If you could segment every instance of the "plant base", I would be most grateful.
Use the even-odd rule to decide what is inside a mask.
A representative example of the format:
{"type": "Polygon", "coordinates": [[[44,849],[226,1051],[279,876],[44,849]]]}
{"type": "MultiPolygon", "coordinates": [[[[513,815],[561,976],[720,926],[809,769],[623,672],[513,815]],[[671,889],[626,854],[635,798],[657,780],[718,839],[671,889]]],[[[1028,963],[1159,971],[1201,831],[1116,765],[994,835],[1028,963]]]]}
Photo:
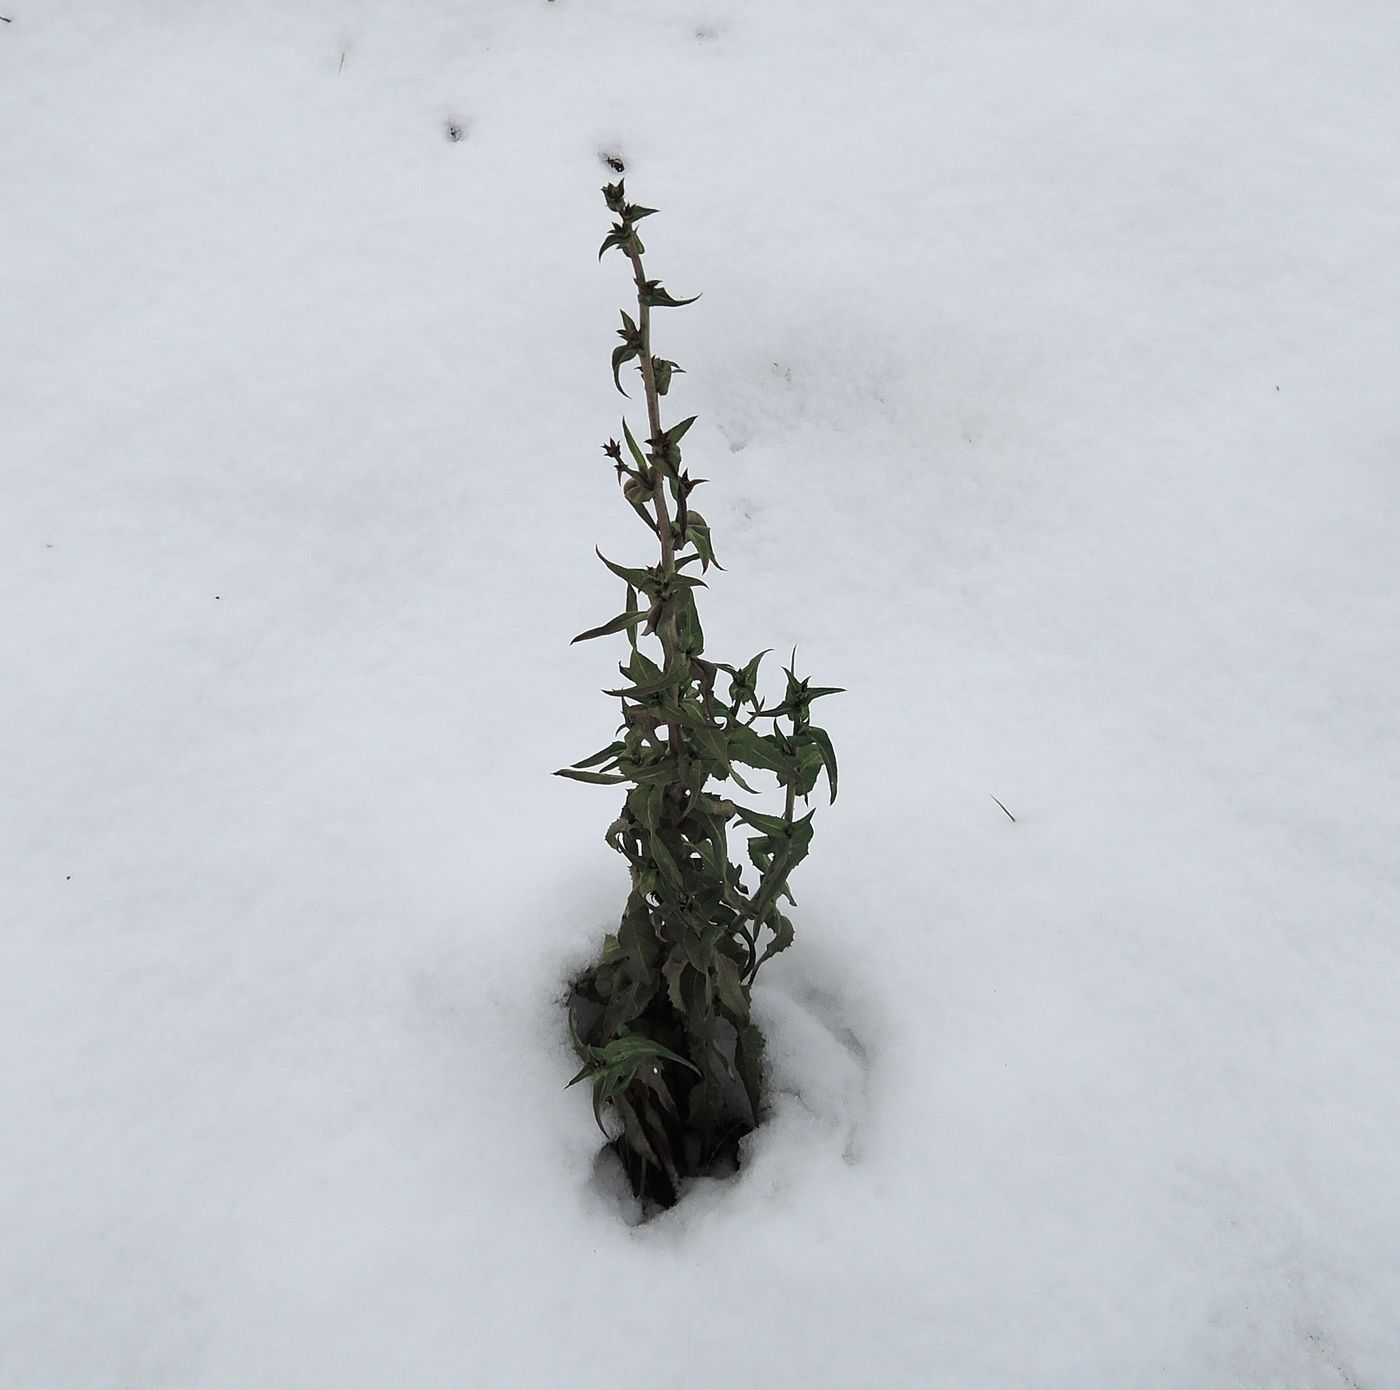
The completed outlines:
{"type": "MultiPolygon", "coordinates": [[[[682,1063],[661,1058],[653,1060],[611,1099],[610,1110],[622,1129],[605,1146],[620,1162],[634,1197],[646,1207],[668,1209],[677,1203],[689,1178],[731,1176],[739,1169],[741,1141],[756,1128],[758,1122],[737,1072],[735,1031],[722,1020],[711,1044],[708,1072],[726,1078],[717,1096],[682,1063]]],[[[566,1004],[572,1036],[586,1044],[597,1045],[605,1008],[594,971],[587,971],[574,982],[566,1004]]],[[[654,1040],[681,1058],[695,1050],[695,1040],[687,1037],[683,1022],[664,994],[630,1024],[630,1032],[654,1040]]]]}

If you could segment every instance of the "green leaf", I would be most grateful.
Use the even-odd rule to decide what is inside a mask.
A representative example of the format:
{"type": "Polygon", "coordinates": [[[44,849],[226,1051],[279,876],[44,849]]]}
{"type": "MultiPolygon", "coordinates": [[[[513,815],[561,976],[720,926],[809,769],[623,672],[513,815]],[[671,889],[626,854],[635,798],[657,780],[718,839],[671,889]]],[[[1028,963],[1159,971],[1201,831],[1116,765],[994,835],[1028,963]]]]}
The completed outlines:
{"type": "Polygon", "coordinates": [[[643,652],[635,650],[627,665],[620,665],[619,670],[635,682],[641,682],[657,678],[661,675],[661,667],[643,652]]]}
{"type": "Polygon", "coordinates": [[[649,462],[631,432],[625,417],[622,422],[624,437],[630,452],[638,468],[645,473],[649,470],[649,462]]]}
{"type": "Polygon", "coordinates": [[[640,823],[654,835],[659,828],[665,795],[665,785],[657,784],[638,787],[628,794],[627,802],[640,823]]]}
{"type": "Polygon", "coordinates": [[[665,431],[664,438],[668,444],[675,444],[679,442],[695,422],[698,416],[691,416],[665,431]]]}
{"type": "Polygon", "coordinates": [[[731,759],[746,766],[775,773],[785,778],[793,769],[792,759],[784,755],[778,746],[767,737],[758,734],[748,726],[735,724],[726,731],[731,759]]]}
{"type": "Polygon", "coordinates": [[[635,700],[644,700],[680,685],[688,674],[682,663],[677,665],[648,680],[638,682],[630,687],[605,691],[609,696],[635,700]]]}
{"type": "Polygon", "coordinates": [[[611,360],[614,379],[617,390],[626,397],[628,394],[620,383],[620,367],[640,354],[636,347],[624,343],[613,351],[611,360]]]}
{"type": "Polygon", "coordinates": [[[757,1123],[761,1094],[762,1059],[764,1048],[764,1039],[758,1027],[752,1023],[740,1030],[736,1043],[736,1063],[750,1104],[752,1118],[757,1123]]]}
{"type": "Polygon", "coordinates": [[[802,731],[805,739],[809,741],[819,750],[828,779],[830,792],[830,799],[834,804],[837,794],[837,766],[835,753],[828,734],[820,728],[809,727],[802,731]]]}
{"type": "Polygon", "coordinates": [[[608,761],[625,751],[625,744],[621,742],[616,742],[586,758],[576,762],[570,766],[575,769],[589,768],[608,761]]]}
{"type": "Polygon", "coordinates": [[[710,977],[692,969],[682,977],[681,987],[685,1000],[686,1027],[689,1034],[703,1043],[709,1043],[715,1037],[715,1022],[711,1009],[710,977]]]}
{"type": "MultiPolygon", "coordinates": [[[[731,763],[727,774],[741,790],[751,795],[759,794],[758,789],[751,786],[744,780],[735,766],[731,763]]],[[[720,778],[723,779],[723,773],[720,778]]]]}
{"type": "Polygon", "coordinates": [[[627,777],[614,773],[585,771],[575,768],[567,768],[554,771],[554,775],[586,783],[605,785],[622,783],[628,781],[627,777]]]}
{"type": "Polygon", "coordinates": [[[663,974],[666,981],[668,996],[672,1005],[679,1014],[684,1015],[686,1011],[685,1001],[682,989],[682,977],[687,965],[686,958],[679,948],[674,948],[663,967],[663,974]]]}
{"type": "Polygon", "coordinates": [[[616,852],[627,855],[627,837],[632,828],[627,816],[623,815],[614,820],[605,833],[604,840],[606,844],[616,852]]]}
{"type": "Polygon", "coordinates": [[[721,570],[725,568],[715,559],[709,527],[702,514],[692,511],[688,515],[685,537],[685,543],[693,546],[699,558],[704,572],[712,565],[721,570]]]}
{"type": "Polygon", "coordinates": [[[677,770],[675,761],[668,755],[663,755],[650,762],[635,762],[629,759],[620,759],[618,768],[632,781],[641,785],[649,786],[658,785],[664,788],[677,781],[677,770]]]}
{"type": "Polygon", "coordinates": [[[726,862],[717,855],[713,842],[707,838],[696,842],[693,847],[694,852],[700,861],[700,873],[707,882],[706,896],[712,896],[715,885],[723,882],[728,867],[726,862]]]}
{"type": "Polygon", "coordinates": [[[749,1015],[749,999],[741,981],[737,965],[728,955],[718,954],[715,958],[716,984],[720,999],[740,1023],[747,1022],[749,1015]]]}
{"type": "Polygon", "coordinates": [[[642,977],[650,976],[660,955],[661,948],[648,912],[645,907],[630,904],[619,926],[618,938],[620,947],[626,954],[636,973],[642,977]]]}
{"type": "Polygon", "coordinates": [[[730,676],[730,700],[736,709],[741,705],[754,703],[759,668],[763,659],[772,649],[764,649],[740,670],[726,665],[721,668],[730,676]]]}
{"type": "Polygon", "coordinates": [[[795,741],[805,733],[805,729],[798,732],[794,737],[794,749],[796,757],[796,770],[789,782],[795,794],[805,798],[809,798],[824,767],[823,759],[820,751],[816,746],[804,741],[799,743],[795,741]]]}
{"type": "Polygon", "coordinates": [[[791,945],[794,938],[794,931],[791,920],[778,913],[773,937],[757,961],[751,974],[751,978],[756,974],[759,967],[768,959],[786,949],[791,945]]]}
{"type": "MultiPolygon", "coordinates": [[[[671,1092],[665,1081],[664,1076],[658,1071],[648,1071],[644,1069],[636,1079],[644,1086],[656,1095],[663,1109],[674,1118],[679,1119],[679,1112],[671,1092]]],[[[657,1124],[656,1129],[660,1130],[661,1126],[657,1124]]]]}
{"type": "Polygon", "coordinates": [[[778,837],[786,835],[790,824],[784,818],[754,811],[742,806],[735,806],[736,816],[763,834],[778,837]]]}
{"type": "Polygon", "coordinates": [[[810,813],[805,817],[787,825],[783,836],[773,838],[778,841],[773,852],[773,862],[765,873],[763,882],[753,901],[753,910],[758,920],[763,920],[780,895],[786,892],[790,875],[806,856],[812,837],[811,819],[814,813],[810,813]]]}
{"type": "Polygon", "coordinates": [[[728,854],[727,839],[722,822],[719,817],[703,809],[699,814],[706,838],[705,842],[711,847],[718,874],[722,877],[728,869],[728,854]]]}
{"type": "Polygon", "coordinates": [[[646,569],[625,567],[612,562],[595,547],[595,553],[609,570],[632,586],[645,592],[656,584],[655,577],[646,569]]]}
{"type": "Polygon", "coordinates": [[[699,932],[690,927],[682,931],[680,937],[680,947],[690,965],[702,974],[707,973],[710,956],[703,948],[703,940],[699,932]]]}
{"type": "Polygon", "coordinates": [[[639,1119],[632,1106],[621,1093],[613,1097],[613,1105],[623,1123],[624,1133],[629,1147],[644,1159],[660,1166],[660,1160],[648,1139],[639,1119]]]}
{"type": "Polygon", "coordinates": [[[639,610],[633,610],[619,615],[602,625],[579,634],[571,639],[570,645],[619,632],[634,627],[645,619],[645,614],[639,610]]]}
{"type": "MultiPolygon", "coordinates": [[[[639,605],[636,589],[629,585],[627,589],[626,610],[627,614],[637,614],[639,621],[644,620],[644,614],[639,605]]],[[[627,634],[628,640],[635,658],[638,654],[638,639],[636,627],[628,627],[627,634]]]]}
{"type": "Polygon", "coordinates": [[[641,294],[642,302],[652,307],[680,307],[695,302],[700,296],[695,296],[685,299],[677,299],[670,295],[658,280],[648,280],[644,282],[641,294]]]}
{"type": "MultiPolygon", "coordinates": [[[[680,651],[689,657],[697,656],[704,651],[705,642],[704,634],[692,592],[685,592],[678,602],[676,612],[676,629],[677,643],[680,651]]],[[[686,588],[694,588],[691,584],[686,588]]]]}
{"type": "Polygon", "coordinates": [[[641,1035],[628,1033],[614,1040],[601,1049],[600,1063],[609,1067],[621,1064],[631,1064],[634,1068],[646,1059],[663,1058],[685,1067],[699,1075],[700,1071],[693,1063],[652,1039],[641,1035]]]}
{"type": "Polygon", "coordinates": [[[730,769],[728,746],[722,732],[700,717],[700,721],[690,727],[697,750],[705,757],[719,764],[727,773],[730,769]]]}
{"type": "Polygon", "coordinates": [[[598,1027],[603,1036],[611,1036],[640,1016],[656,993],[656,985],[651,971],[643,965],[641,974],[628,976],[615,982],[610,999],[598,1027]]]}
{"type": "Polygon", "coordinates": [[[653,375],[658,395],[665,396],[668,392],[673,374],[683,374],[684,369],[679,368],[675,362],[653,356],[652,361],[653,375]]]}
{"type": "Polygon", "coordinates": [[[710,1135],[723,1114],[723,1092],[719,1083],[712,1076],[706,1076],[703,1080],[695,1084],[689,1095],[688,1118],[690,1124],[706,1136],[710,1135]]]}
{"type": "Polygon", "coordinates": [[[649,848],[654,861],[665,876],[678,887],[684,883],[679,865],[658,833],[654,833],[651,838],[649,848]]]}
{"type": "Polygon", "coordinates": [[[615,247],[624,248],[630,235],[628,229],[619,224],[614,224],[612,229],[602,243],[598,252],[598,260],[601,260],[606,251],[615,247]]]}

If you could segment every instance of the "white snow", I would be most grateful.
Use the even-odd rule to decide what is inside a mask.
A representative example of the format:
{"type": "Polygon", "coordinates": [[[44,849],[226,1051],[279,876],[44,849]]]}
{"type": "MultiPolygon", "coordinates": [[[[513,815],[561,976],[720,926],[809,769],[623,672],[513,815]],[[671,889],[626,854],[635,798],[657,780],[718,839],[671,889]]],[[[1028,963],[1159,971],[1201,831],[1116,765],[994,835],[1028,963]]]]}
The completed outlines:
{"type": "Polygon", "coordinates": [[[1392,5],[1356,0],[1067,0],[1055,5],[915,0],[247,0],[241,4],[10,0],[0,34],[4,682],[0,682],[0,1385],[18,1390],[366,1390],[370,1387],[955,1387],[959,1390],[1377,1390],[1400,1383],[1400,606],[1397,602],[1400,34],[1392,5]],[[591,556],[646,557],[597,445],[618,427],[607,363],[626,267],[593,259],[607,222],[600,151],[621,154],[631,196],[651,206],[650,269],[699,304],[658,317],[659,347],[688,369],[673,392],[723,563],[703,606],[712,653],[730,661],[797,641],[810,672],[850,691],[825,705],[843,785],[796,883],[798,940],[757,993],[771,1041],[775,1110],[736,1181],[703,1183],[669,1214],[639,1227],[605,1168],[554,1001],[621,908],[624,866],[600,841],[618,798],[547,775],[607,739],[612,652],[566,640],[616,610],[615,582],[591,556]]]}

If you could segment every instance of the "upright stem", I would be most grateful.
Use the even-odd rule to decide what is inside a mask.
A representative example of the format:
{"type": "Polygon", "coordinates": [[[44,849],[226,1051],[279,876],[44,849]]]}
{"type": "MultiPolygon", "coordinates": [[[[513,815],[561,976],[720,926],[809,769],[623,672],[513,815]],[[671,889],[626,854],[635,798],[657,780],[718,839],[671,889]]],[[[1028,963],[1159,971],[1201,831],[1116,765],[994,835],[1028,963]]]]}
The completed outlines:
{"type": "MultiPolygon", "coordinates": [[[[627,253],[633,269],[638,297],[638,324],[641,343],[640,363],[651,439],[659,439],[662,434],[659,400],[655,380],[650,339],[650,306],[645,299],[645,277],[640,254],[629,246],[627,253]]],[[[674,574],[674,547],[669,510],[665,494],[665,477],[660,467],[654,467],[653,499],[661,549],[661,568],[664,574],[674,574]]],[[[674,638],[673,632],[669,644],[664,633],[662,639],[668,662],[672,654],[674,638]]]]}
{"type": "MultiPolygon", "coordinates": [[[[641,347],[640,362],[651,440],[659,440],[663,435],[650,339],[650,305],[646,302],[645,279],[641,256],[630,242],[625,249],[633,269],[638,299],[638,324],[641,347]]],[[[660,548],[660,567],[663,577],[675,575],[675,551],[671,517],[666,495],[666,474],[653,457],[653,478],[652,499],[660,548]]],[[[676,649],[675,619],[670,612],[664,610],[656,629],[663,648],[663,670],[669,670],[674,660],[676,649]]],[[[682,746],[679,726],[672,720],[667,726],[671,756],[679,762],[682,746]]]]}

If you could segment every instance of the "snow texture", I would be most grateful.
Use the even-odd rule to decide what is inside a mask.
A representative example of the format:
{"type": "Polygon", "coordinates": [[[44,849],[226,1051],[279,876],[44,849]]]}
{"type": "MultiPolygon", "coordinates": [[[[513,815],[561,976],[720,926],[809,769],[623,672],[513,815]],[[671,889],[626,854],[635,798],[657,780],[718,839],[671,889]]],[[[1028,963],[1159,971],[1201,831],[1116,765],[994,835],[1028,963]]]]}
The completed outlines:
{"type": "Polygon", "coordinates": [[[382,1387],[955,1387],[959,1390],[1380,1390],[1400,1384],[1400,694],[1397,271],[1400,28],[1392,4],[1353,0],[1006,0],[243,0],[11,0],[0,28],[3,624],[0,999],[0,1384],[18,1390],[378,1390],[382,1387]],[[547,775],[607,739],[612,651],[566,640],[616,610],[616,585],[591,554],[647,555],[597,446],[618,427],[607,363],[626,267],[595,261],[610,154],[647,205],[651,270],[697,305],[658,316],[658,349],[688,368],[673,392],[725,564],[704,603],[712,652],[731,660],[798,641],[805,666],[851,693],[827,703],[844,788],[797,880],[799,941],[758,990],[776,1102],[736,1181],[702,1181],[671,1214],[636,1225],[570,1074],[557,997],[621,908],[624,866],[600,841],[617,797],[547,775]]]}

